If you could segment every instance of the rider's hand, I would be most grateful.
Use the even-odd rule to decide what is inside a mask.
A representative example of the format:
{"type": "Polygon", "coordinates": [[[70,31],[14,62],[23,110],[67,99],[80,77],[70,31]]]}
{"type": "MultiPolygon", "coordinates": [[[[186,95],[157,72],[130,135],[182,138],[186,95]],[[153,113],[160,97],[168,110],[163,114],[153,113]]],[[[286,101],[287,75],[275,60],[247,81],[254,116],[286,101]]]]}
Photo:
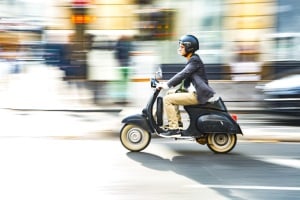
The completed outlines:
{"type": "Polygon", "coordinates": [[[169,89],[169,87],[166,82],[161,82],[163,83],[157,83],[156,88],[157,89],[169,89]]]}

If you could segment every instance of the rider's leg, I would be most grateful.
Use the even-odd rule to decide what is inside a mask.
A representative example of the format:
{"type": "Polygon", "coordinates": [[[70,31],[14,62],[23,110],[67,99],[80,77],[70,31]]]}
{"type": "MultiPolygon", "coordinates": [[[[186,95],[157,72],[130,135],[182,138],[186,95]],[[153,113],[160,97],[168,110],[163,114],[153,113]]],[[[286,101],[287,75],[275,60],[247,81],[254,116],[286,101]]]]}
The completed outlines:
{"type": "MultiPolygon", "coordinates": [[[[181,129],[183,126],[183,125],[180,112],[179,109],[179,105],[174,105],[175,110],[177,119],[178,121],[178,125],[181,129]]],[[[170,91],[169,89],[166,95],[168,95],[176,93],[177,89],[171,89],[170,91]]],[[[167,125],[168,130],[169,129],[169,125],[167,125]]]]}
{"type": "Polygon", "coordinates": [[[169,94],[164,97],[164,105],[168,120],[169,124],[169,128],[173,130],[175,129],[179,129],[178,120],[179,122],[180,118],[178,118],[178,114],[179,110],[178,109],[178,105],[191,105],[198,104],[198,102],[196,94],[192,92],[188,92],[190,93],[177,93],[169,94]]]}

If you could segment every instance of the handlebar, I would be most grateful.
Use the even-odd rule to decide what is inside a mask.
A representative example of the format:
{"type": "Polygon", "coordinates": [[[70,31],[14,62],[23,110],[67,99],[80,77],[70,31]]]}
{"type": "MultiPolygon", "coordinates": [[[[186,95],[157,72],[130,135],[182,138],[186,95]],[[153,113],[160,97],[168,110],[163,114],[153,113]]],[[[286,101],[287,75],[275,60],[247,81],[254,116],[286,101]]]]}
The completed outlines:
{"type": "Polygon", "coordinates": [[[159,81],[155,78],[151,78],[150,81],[151,88],[156,88],[158,82],[159,84],[159,81]]]}

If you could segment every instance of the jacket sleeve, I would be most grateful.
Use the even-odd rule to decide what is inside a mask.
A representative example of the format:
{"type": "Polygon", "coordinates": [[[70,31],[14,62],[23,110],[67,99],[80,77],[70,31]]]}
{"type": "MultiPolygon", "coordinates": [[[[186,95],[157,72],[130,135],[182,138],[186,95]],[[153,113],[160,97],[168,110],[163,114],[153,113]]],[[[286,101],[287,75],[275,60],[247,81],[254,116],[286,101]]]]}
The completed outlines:
{"type": "Polygon", "coordinates": [[[167,83],[170,88],[173,87],[177,86],[179,84],[185,79],[190,78],[194,72],[196,72],[199,68],[200,63],[195,60],[196,59],[191,58],[191,59],[184,68],[170,79],[167,83]]]}

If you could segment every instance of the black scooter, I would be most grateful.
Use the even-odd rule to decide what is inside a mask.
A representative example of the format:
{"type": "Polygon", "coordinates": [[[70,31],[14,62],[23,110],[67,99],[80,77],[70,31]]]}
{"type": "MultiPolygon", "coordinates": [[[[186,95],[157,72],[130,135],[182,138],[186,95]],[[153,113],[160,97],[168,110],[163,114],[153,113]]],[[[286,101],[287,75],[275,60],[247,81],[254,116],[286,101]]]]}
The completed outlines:
{"type": "MultiPolygon", "coordinates": [[[[209,149],[216,153],[226,153],[231,151],[235,147],[237,140],[237,134],[243,134],[239,125],[237,122],[237,116],[229,114],[225,105],[220,97],[215,101],[204,104],[184,106],[184,108],[188,114],[190,123],[189,123],[187,128],[182,130],[182,135],[174,139],[178,139],[194,140],[198,143],[203,145],[207,144],[209,149]]],[[[167,130],[163,126],[163,98],[159,96],[160,90],[156,88],[147,105],[143,110],[141,114],[132,115],[127,117],[122,120],[123,126],[120,132],[120,139],[123,146],[127,149],[133,152],[143,151],[149,144],[151,140],[151,134],[155,134],[164,137],[160,134],[167,130]],[[152,110],[156,110],[156,111],[155,116],[152,110]],[[156,103],[156,109],[154,107],[156,103]]],[[[155,89],[158,82],[155,78],[151,78],[151,87],[155,89]]]]}

